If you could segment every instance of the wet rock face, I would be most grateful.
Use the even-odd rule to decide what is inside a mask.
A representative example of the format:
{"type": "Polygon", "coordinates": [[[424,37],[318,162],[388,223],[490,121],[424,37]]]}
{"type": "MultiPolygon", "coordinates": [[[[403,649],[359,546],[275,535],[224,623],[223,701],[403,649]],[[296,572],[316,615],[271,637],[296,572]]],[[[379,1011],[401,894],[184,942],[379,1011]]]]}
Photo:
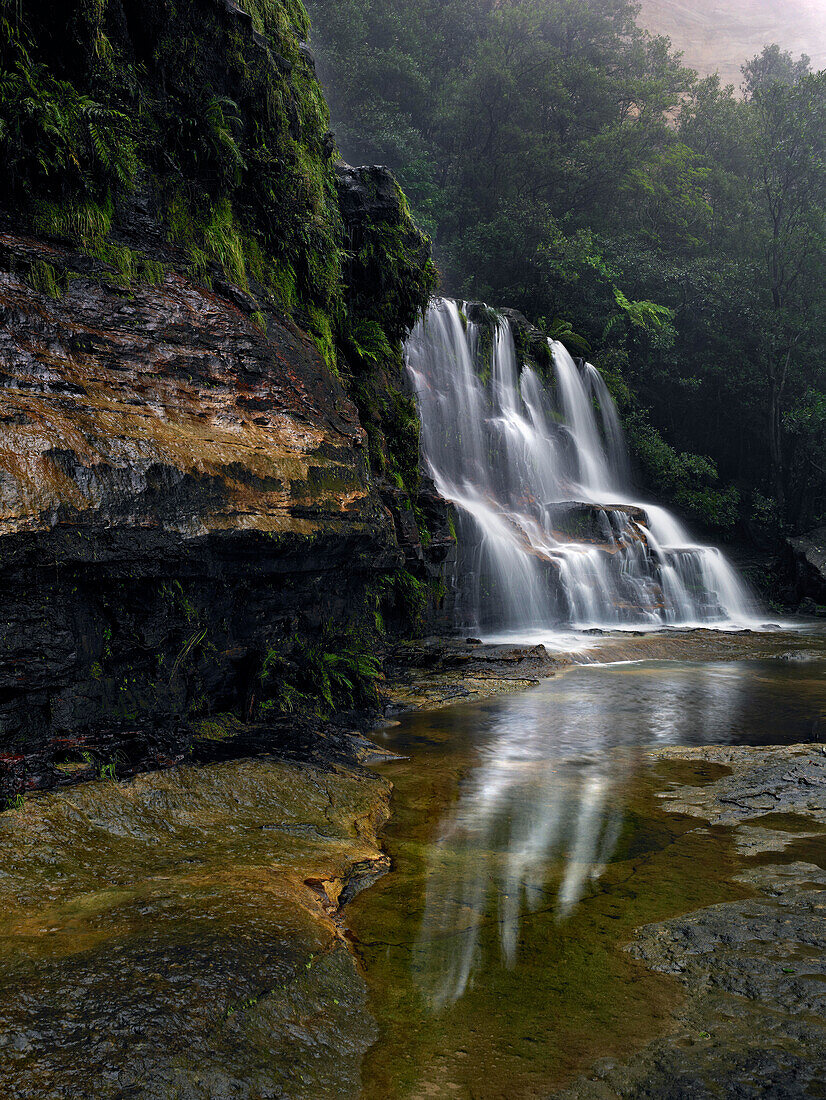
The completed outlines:
{"type": "MultiPolygon", "coordinates": [[[[365,442],[357,411],[308,338],[292,323],[264,305],[267,334],[249,316],[260,304],[229,287],[213,293],[168,269],[161,286],[134,285],[128,292],[89,267],[93,263],[52,244],[0,233],[0,561],[3,571],[0,653],[0,798],[55,779],[47,764],[80,739],[120,731],[152,743],[151,728],[190,713],[232,709],[242,717],[252,711],[257,671],[274,635],[356,625],[375,612],[366,593],[403,560],[392,521],[370,479],[365,442]],[[23,276],[38,260],[74,272],[59,300],[34,291],[23,276]]],[[[156,754],[160,762],[174,754],[159,734],[156,754]]]]}
{"type": "Polygon", "coordinates": [[[398,216],[399,197],[398,186],[388,168],[379,165],[353,167],[343,162],[336,166],[337,185],[340,205],[345,223],[351,226],[361,223],[377,223],[398,216]]]}
{"type": "Polygon", "coordinates": [[[130,293],[96,279],[74,278],[59,301],[34,292],[11,268],[35,260],[61,259],[57,248],[0,233],[6,270],[0,272],[0,367],[3,386],[0,533],[5,536],[72,525],[86,528],[147,527],[191,538],[226,529],[313,535],[323,528],[348,533],[376,520],[363,452],[364,434],[355,409],[310,342],[293,324],[269,312],[266,336],[236,302],[168,272],[161,287],[135,286],[130,293]]]}
{"type": "Polygon", "coordinates": [[[826,526],[801,536],[787,540],[780,561],[781,572],[787,584],[787,596],[791,602],[803,605],[801,610],[808,613],[816,613],[819,607],[826,605],[826,526]]]}
{"type": "Polygon", "coordinates": [[[388,815],[389,783],[355,765],[269,758],[144,775],[129,783],[95,782],[29,801],[23,812],[0,815],[0,909],[0,1075],[6,1097],[73,1097],[214,1100],[225,1098],[357,1096],[361,1056],[377,1037],[361,976],[345,941],[340,908],[359,888],[388,869],[375,836],[388,815]]]}

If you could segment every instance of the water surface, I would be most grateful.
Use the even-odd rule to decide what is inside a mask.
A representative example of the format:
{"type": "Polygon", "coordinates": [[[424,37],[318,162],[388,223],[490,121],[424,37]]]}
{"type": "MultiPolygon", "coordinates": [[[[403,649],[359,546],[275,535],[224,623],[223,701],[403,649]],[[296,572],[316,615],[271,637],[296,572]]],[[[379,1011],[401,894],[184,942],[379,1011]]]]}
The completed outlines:
{"type": "Polygon", "coordinates": [[[509,1098],[547,1095],[601,1058],[624,1056],[664,1029],[679,995],[675,983],[636,964],[621,948],[640,925],[746,894],[731,878],[742,864],[725,829],[698,827],[697,821],[663,813],[658,795],[676,783],[709,781],[721,773],[712,765],[651,764],[647,746],[721,744],[767,745],[826,740],[826,652],[821,641],[786,653],[786,659],[721,662],[651,662],[576,668],[525,693],[410,717],[386,732],[387,746],[409,757],[382,769],[396,786],[394,814],[385,840],[394,872],[355,902],[347,916],[363,960],[382,1037],[370,1053],[363,1073],[365,1097],[438,1096],[509,1098]]]}

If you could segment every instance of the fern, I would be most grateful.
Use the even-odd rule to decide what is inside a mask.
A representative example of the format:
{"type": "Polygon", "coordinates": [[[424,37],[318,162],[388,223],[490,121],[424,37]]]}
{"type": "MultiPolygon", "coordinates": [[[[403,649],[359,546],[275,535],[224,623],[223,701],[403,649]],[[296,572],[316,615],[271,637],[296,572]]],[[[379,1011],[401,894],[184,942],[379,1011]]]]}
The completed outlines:
{"type": "Polygon", "coordinates": [[[390,359],[393,354],[392,348],[384,331],[376,321],[364,318],[358,318],[348,332],[349,342],[356,355],[363,361],[376,363],[390,359]]]}
{"type": "Polygon", "coordinates": [[[574,332],[570,323],[557,317],[547,329],[547,335],[552,339],[573,347],[586,353],[590,352],[591,348],[589,342],[583,337],[574,332]]]}

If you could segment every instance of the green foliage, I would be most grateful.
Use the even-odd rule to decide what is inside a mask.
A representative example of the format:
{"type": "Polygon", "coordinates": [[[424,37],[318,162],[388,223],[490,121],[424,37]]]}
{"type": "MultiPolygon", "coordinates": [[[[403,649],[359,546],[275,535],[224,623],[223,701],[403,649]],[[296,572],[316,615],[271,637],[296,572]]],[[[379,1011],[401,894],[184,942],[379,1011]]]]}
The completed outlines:
{"type": "Polygon", "coordinates": [[[312,325],[325,355],[333,365],[332,319],[341,308],[340,258],[341,236],[326,107],[315,77],[299,46],[309,27],[305,11],[297,0],[262,0],[248,5],[255,26],[269,41],[263,49],[247,22],[230,18],[206,2],[172,6],[153,0],[141,6],[141,39],[133,41],[128,23],[104,0],[79,0],[55,10],[50,18],[31,7],[3,0],[0,29],[0,151],[4,164],[0,204],[15,210],[38,233],[66,240],[113,266],[122,282],[158,274],[146,266],[140,271],[112,235],[137,186],[166,220],[170,241],[182,249],[192,273],[207,282],[218,272],[243,287],[254,277],[287,309],[300,305],[326,317],[312,325]]]}
{"type": "Polygon", "coordinates": [[[99,759],[89,752],[83,752],[80,757],[86,765],[93,770],[99,779],[106,780],[113,783],[117,781],[117,764],[123,760],[116,754],[115,758],[104,761],[99,759]]]}
{"type": "Polygon", "coordinates": [[[339,711],[356,707],[373,707],[378,702],[376,683],[381,676],[381,663],[369,647],[369,640],[355,631],[336,631],[328,627],[314,641],[298,634],[274,640],[265,653],[258,678],[258,716],[262,718],[274,714],[304,713],[326,718],[339,711]]]}
{"type": "Polygon", "coordinates": [[[40,200],[34,204],[32,215],[32,228],[40,235],[62,239],[88,249],[99,247],[106,239],[111,229],[113,214],[113,204],[110,196],[100,203],[84,195],[59,201],[40,200]]]}
{"type": "Polygon", "coordinates": [[[32,288],[55,299],[59,298],[64,291],[65,287],[63,274],[58,272],[55,267],[47,262],[38,260],[32,264],[26,277],[32,288]]]}
{"type": "Polygon", "coordinates": [[[549,324],[540,319],[540,326],[549,338],[565,344],[569,348],[588,354],[591,350],[591,346],[585,338],[575,332],[569,322],[559,318],[556,318],[549,324]]]}
{"type": "MultiPolygon", "coordinates": [[[[300,0],[245,0],[250,21],[206,0],[179,5],[147,0],[135,21],[108,0],[74,0],[48,13],[10,0],[0,0],[0,151],[4,162],[0,204],[37,234],[70,244],[101,261],[104,278],[128,289],[137,282],[162,283],[167,268],[135,247],[135,213],[161,220],[169,247],[163,258],[210,288],[224,278],[288,313],[311,334],[330,371],[349,382],[348,371],[369,375],[400,366],[401,341],[426,303],[436,279],[428,242],[412,222],[406,199],[398,187],[386,217],[361,224],[344,240],[327,106],[305,48],[310,22],[300,0]]],[[[28,276],[35,288],[56,297],[63,288],[61,275],[41,263],[28,276]]],[[[252,322],[266,332],[265,309],[254,313],[252,322]]],[[[391,416],[386,434],[395,435],[391,416]]]]}
{"type": "Polygon", "coordinates": [[[672,324],[675,315],[673,310],[668,307],[648,301],[629,301],[621,291],[614,287],[614,297],[622,313],[609,318],[603,335],[608,336],[616,320],[624,318],[628,324],[642,330],[652,336],[672,342],[675,334],[672,324]]]}
{"type": "MultiPolygon", "coordinates": [[[[820,522],[826,508],[824,444],[818,410],[824,395],[822,364],[826,355],[826,76],[772,45],[744,66],[743,98],[683,67],[667,43],[640,30],[632,0],[588,4],[571,0],[444,0],[439,5],[420,0],[309,0],[321,75],[331,92],[336,130],[345,156],[354,162],[387,163],[396,171],[419,221],[430,231],[447,291],[456,297],[507,303],[533,319],[563,318],[555,334],[580,351],[586,341],[599,365],[610,362],[615,392],[635,393],[675,452],[712,455],[722,481],[773,499],[785,521],[799,527],[820,522]]],[[[700,511],[729,514],[729,503],[698,501],[700,511]]]]}
{"type": "Polygon", "coordinates": [[[678,452],[663,440],[659,432],[638,413],[629,422],[629,439],[633,453],[643,467],[649,481],[660,494],[690,516],[706,525],[723,529],[732,528],[738,519],[739,492],[732,485],[722,491],[714,487],[719,477],[712,460],[698,455],[678,452]]]}
{"type": "Polygon", "coordinates": [[[0,150],[4,166],[4,191],[24,207],[50,197],[74,193],[80,201],[105,201],[113,191],[131,189],[138,164],[127,113],[103,103],[61,78],[35,56],[35,45],[22,22],[22,11],[12,12],[12,5],[5,0],[0,21],[0,150]]]}
{"type": "Polygon", "coordinates": [[[394,353],[385,333],[377,321],[366,318],[357,318],[350,326],[347,333],[347,338],[353,355],[359,360],[366,363],[379,363],[390,359],[394,353]]]}
{"type": "Polygon", "coordinates": [[[243,240],[236,224],[231,202],[227,196],[203,206],[201,211],[193,212],[179,192],[174,198],[169,209],[169,236],[171,241],[183,247],[189,255],[193,273],[201,279],[207,280],[213,264],[234,282],[243,287],[247,287],[247,275],[243,240]]]}
{"type": "Polygon", "coordinates": [[[392,577],[389,583],[393,596],[401,607],[406,617],[414,630],[418,627],[422,620],[427,606],[427,590],[425,585],[406,570],[398,570],[392,577]]]}

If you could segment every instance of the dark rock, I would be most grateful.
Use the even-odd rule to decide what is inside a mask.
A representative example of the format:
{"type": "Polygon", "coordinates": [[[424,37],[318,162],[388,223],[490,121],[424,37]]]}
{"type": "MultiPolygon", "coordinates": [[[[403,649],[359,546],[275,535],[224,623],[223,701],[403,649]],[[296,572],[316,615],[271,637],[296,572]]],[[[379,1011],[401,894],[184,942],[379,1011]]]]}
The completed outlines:
{"type": "Polygon", "coordinates": [[[637,533],[640,541],[646,541],[636,525],[649,523],[645,510],[635,505],[603,503],[597,504],[585,502],[564,502],[544,505],[545,510],[549,512],[551,525],[554,533],[558,538],[589,542],[611,547],[615,538],[629,527],[624,517],[621,523],[616,522],[615,514],[630,518],[634,523],[633,530],[637,533]]]}
{"type": "Polygon", "coordinates": [[[377,165],[354,167],[342,162],[336,166],[337,185],[342,216],[347,226],[354,227],[361,223],[398,222],[401,218],[400,195],[398,184],[389,168],[377,165]]]}
{"type": "Polygon", "coordinates": [[[301,57],[309,67],[314,75],[316,71],[316,63],[315,56],[313,51],[307,42],[301,41],[298,46],[301,57]]]}
{"type": "Polygon", "coordinates": [[[5,394],[0,430],[0,557],[4,575],[0,644],[0,798],[65,781],[57,765],[86,751],[100,766],[116,758],[125,772],[175,761],[189,750],[186,716],[218,710],[248,716],[254,706],[258,670],[272,639],[293,633],[313,639],[322,631],[373,622],[376,586],[406,561],[416,562],[424,578],[441,575],[453,547],[445,506],[427,489],[424,505],[434,537],[425,549],[408,505],[392,514],[369,471],[366,438],[357,410],[305,334],[258,295],[217,279],[211,291],[168,269],[162,287],[135,284],[128,298],[94,272],[94,262],[62,247],[0,231],[0,368],[5,394]],[[59,301],[38,293],[18,274],[38,259],[90,272],[72,280],[59,301]],[[248,317],[260,309],[265,313],[267,334],[248,317]]]}
{"type": "Polygon", "coordinates": [[[376,837],[388,814],[390,784],[352,762],[300,757],[285,759],[277,753],[266,759],[184,767],[123,782],[97,781],[27,801],[23,809],[0,815],[2,942],[0,959],[4,996],[0,1005],[0,1071],[6,1096],[29,1100],[41,1097],[164,1100],[173,1096],[203,1099],[358,1095],[362,1056],[379,1035],[368,1006],[364,979],[342,933],[341,907],[388,868],[376,837]],[[40,935],[47,952],[19,950],[20,930],[49,911],[49,923],[40,935]]]}
{"type": "Polygon", "coordinates": [[[667,1033],[632,1056],[626,1064],[610,1064],[557,1095],[558,1100],[599,1100],[608,1095],[640,1100],[725,1097],[755,1100],[765,1097],[787,1098],[817,1095],[826,1076],[826,920],[823,903],[826,873],[820,865],[793,860],[767,863],[764,854],[781,852],[801,841],[801,833],[786,831],[791,822],[806,822],[807,836],[822,845],[826,811],[823,753],[813,745],[758,749],[718,747],[652,749],[654,759],[724,764],[732,773],[698,787],[682,787],[670,793],[667,809],[733,828],[734,843],[741,853],[760,857],[734,878],[753,896],[715,905],[639,929],[628,951],[651,969],[670,975],[683,986],[684,998],[667,1033]],[[766,813],[773,815],[774,824],[767,828],[766,813]]]}
{"type": "Polygon", "coordinates": [[[547,338],[540,330],[530,323],[522,313],[512,308],[494,310],[485,304],[478,302],[466,302],[463,310],[468,320],[483,327],[489,327],[496,322],[497,316],[505,317],[510,323],[517,349],[527,358],[541,368],[550,365],[551,356],[547,338]]]}
{"type": "MultiPolygon", "coordinates": [[[[456,554],[447,505],[424,478],[415,513],[406,494],[371,476],[368,440],[358,410],[305,333],[273,306],[264,288],[234,286],[216,267],[210,290],[178,272],[179,256],[159,227],[151,196],[140,189],[119,216],[120,240],[155,255],[165,266],[163,285],[134,284],[127,296],[100,261],[59,244],[22,236],[0,221],[0,380],[5,394],[0,426],[0,563],[4,572],[3,614],[0,618],[0,753],[0,801],[78,777],[57,767],[87,752],[99,767],[116,758],[124,774],[176,761],[191,748],[186,719],[198,714],[229,710],[246,719],[255,711],[258,673],[268,649],[280,636],[316,640],[323,631],[375,631],[376,592],[391,590],[387,580],[404,565],[427,594],[420,622],[441,628],[452,620],[451,591],[444,583],[456,554]],[[75,274],[57,301],[34,290],[24,276],[38,261],[75,274]]],[[[341,193],[351,235],[382,221],[395,225],[415,251],[424,240],[409,224],[399,187],[385,169],[347,169],[341,193]]],[[[384,620],[389,630],[409,629],[409,608],[391,602],[384,620]]]]}
{"type": "MultiPolygon", "coordinates": [[[[795,605],[806,603],[806,608],[826,605],[826,526],[806,534],[786,540],[778,564],[778,570],[787,590],[785,594],[791,603],[795,605]]],[[[805,614],[815,614],[817,610],[807,610],[801,606],[801,612],[805,614]]]]}

